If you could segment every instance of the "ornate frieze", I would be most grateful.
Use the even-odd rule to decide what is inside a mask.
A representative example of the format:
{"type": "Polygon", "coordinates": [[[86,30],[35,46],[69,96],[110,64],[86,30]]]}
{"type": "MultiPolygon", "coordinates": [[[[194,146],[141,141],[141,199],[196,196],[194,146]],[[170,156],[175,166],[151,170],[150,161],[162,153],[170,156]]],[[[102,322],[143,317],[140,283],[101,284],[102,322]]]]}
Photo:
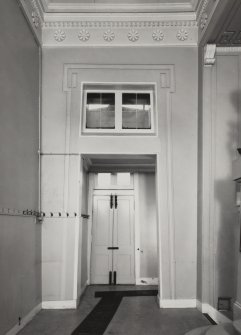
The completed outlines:
{"type": "Polygon", "coordinates": [[[208,14],[205,12],[204,12],[201,17],[200,22],[200,27],[202,31],[205,27],[207,23],[208,19],[208,14]]]}
{"type": "Polygon", "coordinates": [[[84,29],[80,30],[80,31],[78,35],[79,40],[83,42],[85,42],[89,40],[90,38],[90,34],[88,30],[87,29],[84,29]]]}
{"type": "Polygon", "coordinates": [[[182,28],[183,29],[180,29],[177,33],[177,39],[181,41],[184,41],[188,39],[188,36],[189,34],[187,30],[182,28]]]}
{"type": "Polygon", "coordinates": [[[128,20],[118,21],[111,21],[93,20],[85,21],[81,20],[75,21],[46,21],[42,24],[44,28],[74,28],[78,27],[87,28],[147,28],[170,27],[197,27],[196,21],[192,20],[188,20],[166,21],[162,21],[158,20],[154,21],[147,20],[147,21],[143,20],[127,21],[128,20]]]}
{"type": "Polygon", "coordinates": [[[55,31],[54,34],[54,38],[57,42],[61,42],[65,40],[66,36],[66,33],[62,30],[59,29],[55,31]]]}
{"type": "Polygon", "coordinates": [[[112,42],[114,40],[115,36],[114,32],[110,29],[108,29],[108,30],[104,32],[103,36],[104,40],[108,42],[112,42]]]}
{"type": "Polygon", "coordinates": [[[190,23],[176,22],[165,22],[155,21],[147,22],[141,21],[133,22],[129,21],[123,22],[116,22],[110,21],[105,23],[103,22],[96,22],[82,21],[75,24],[67,22],[50,22],[44,24],[43,29],[43,45],[50,46],[54,46],[55,44],[63,46],[76,46],[85,45],[98,46],[113,45],[130,46],[141,45],[145,46],[172,45],[185,45],[196,46],[198,39],[198,27],[190,23]]]}
{"type": "Polygon", "coordinates": [[[164,33],[160,30],[155,30],[152,35],[153,40],[158,42],[164,40],[164,33]]]}
{"type": "Polygon", "coordinates": [[[138,40],[140,37],[140,35],[138,31],[134,29],[132,29],[128,32],[128,36],[127,34],[129,40],[132,42],[134,42],[138,41],[138,40]]]}
{"type": "Polygon", "coordinates": [[[32,21],[35,27],[38,28],[40,24],[40,19],[38,15],[34,10],[32,13],[32,21]]]}

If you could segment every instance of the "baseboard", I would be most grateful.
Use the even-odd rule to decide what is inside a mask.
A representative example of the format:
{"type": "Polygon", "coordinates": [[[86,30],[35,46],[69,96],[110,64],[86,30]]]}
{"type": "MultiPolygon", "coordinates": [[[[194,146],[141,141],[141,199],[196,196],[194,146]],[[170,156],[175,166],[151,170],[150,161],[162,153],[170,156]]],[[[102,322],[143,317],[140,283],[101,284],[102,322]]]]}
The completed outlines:
{"type": "Polygon", "coordinates": [[[199,301],[197,301],[197,306],[198,310],[202,312],[202,313],[206,313],[218,324],[232,322],[232,320],[231,320],[221,313],[216,309],[212,306],[206,303],[202,303],[199,301]]]}
{"type": "Polygon", "coordinates": [[[160,300],[159,295],[158,297],[159,307],[162,308],[196,308],[196,299],[164,299],[160,300]]]}
{"type": "Polygon", "coordinates": [[[236,302],[233,304],[233,312],[234,320],[241,319],[241,305],[238,301],[234,301],[236,302]]]}
{"type": "Polygon", "coordinates": [[[20,326],[19,324],[15,325],[12,329],[8,331],[5,335],[15,335],[29,323],[35,316],[35,315],[39,313],[42,307],[42,305],[41,303],[38,305],[30,311],[27,315],[22,318],[20,326]]]}
{"type": "Polygon", "coordinates": [[[42,309],[76,309],[77,307],[77,301],[75,300],[71,300],[67,301],[43,301],[42,304],[42,309]]]}
{"type": "Polygon", "coordinates": [[[77,307],[78,307],[84,294],[85,290],[86,290],[88,285],[88,281],[87,280],[85,284],[81,289],[81,291],[79,296],[77,300],[77,307]]]}
{"type": "Polygon", "coordinates": [[[136,280],[136,285],[158,285],[158,278],[144,277],[144,278],[142,277],[137,279],[136,280]]]}

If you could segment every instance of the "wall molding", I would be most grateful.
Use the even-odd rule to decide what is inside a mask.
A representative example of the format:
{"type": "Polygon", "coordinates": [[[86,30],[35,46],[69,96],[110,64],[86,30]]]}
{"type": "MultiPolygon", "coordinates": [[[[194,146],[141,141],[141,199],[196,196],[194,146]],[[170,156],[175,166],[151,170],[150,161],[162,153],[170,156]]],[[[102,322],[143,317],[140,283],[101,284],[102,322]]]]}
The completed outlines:
{"type": "Polygon", "coordinates": [[[42,304],[42,309],[76,309],[77,307],[77,300],[63,300],[61,301],[43,301],[42,304]]]}
{"type": "Polygon", "coordinates": [[[18,323],[12,329],[8,331],[5,335],[15,335],[29,323],[41,310],[42,308],[42,303],[40,303],[30,311],[27,315],[22,318],[20,326],[18,323]]]}
{"type": "Polygon", "coordinates": [[[79,20],[65,20],[59,21],[61,20],[43,21],[43,28],[103,28],[143,28],[174,27],[197,27],[197,22],[194,20],[153,20],[153,18],[144,17],[143,19],[124,18],[121,21],[120,17],[116,17],[116,20],[111,19],[104,19],[100,17],[94,18],[87,20],[83,17],[80,17],[79,20]]]}
{"type": "MultiPolygon", "coordinates": [[[[81,89],[81,75],[80,71],[89,69],[90,70],[102,69],[109,70],[156,70],[160,72],[160,85],[162,89],[167,89],[171,93],[175,92],[175,80],[174,65],[158,65],[160,64],[154,65],[126,65],[120,64],[116,65],[107,65],[85,64],[65,64],[64,67],[63,90],[65,92],[71,91],[73,89],[81,89]]],[[[70,108],[70,106],[67,107],[70,108]]]]}
{"type": "Polygon", "coordinates": [[[233,54],[233,53],[237,54],[241,54],[241,47],[237,47],[239,46],[235,47],[217,47],[216,50],[217,55],[224,54],[233,54]]]}
{"type": "Polygon", "coordinates": [[[158,304],[160,308],[196,308],[197,304],[197,303],[196,299],[160,299],[159,295],[157,298],[158,300],[158,304]]]}
{"type": "Polygon", "coordinates": [[[173,3],[165,3],[155,4],[153,3],[148,5],[142,4],[121,4],[121,3],[113,5],[113,4],[104,4],[99,5],[98,3],[92,3],[88,4],[68,2],[64,3],[54,3],[47,0],[42,0],[43,5],[47,12],[108,12],[134,12],[132,13],[139,12],[155,12],[153,13],[160,12],[190,12],[195,10],[196,4],[191,1],[189,3],[185,2],[173,3]]]}

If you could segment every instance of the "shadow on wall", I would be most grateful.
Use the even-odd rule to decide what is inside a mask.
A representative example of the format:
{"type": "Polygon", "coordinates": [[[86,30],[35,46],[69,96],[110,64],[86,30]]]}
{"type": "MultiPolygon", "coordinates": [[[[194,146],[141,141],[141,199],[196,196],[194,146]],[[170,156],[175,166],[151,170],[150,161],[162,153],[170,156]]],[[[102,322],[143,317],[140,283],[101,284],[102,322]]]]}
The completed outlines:
{"type": "Polygon", "coordinates": [[[237,289],[237,280],[239,245],[239,214],[235,203],[236,195],[236,187],[235,183],[232,179],[232,162],[236,157],[236,151],[238,143],[238,102],[240,98],[241,91],[235,91],[230,96],[231,102],[233,108],[229,111],[217,110],[217,114],[215,128],[215,155],[214,162],[215,166],[214,179],[214,214],[213,218],[214,230],[214,241],[216,240],[216,252],[214,243],[214,258],[216,254],[215,265],[215,286],[214,291],[215,305],[218,301],[218,297],[230,297],[235,300],[237,289]]]}

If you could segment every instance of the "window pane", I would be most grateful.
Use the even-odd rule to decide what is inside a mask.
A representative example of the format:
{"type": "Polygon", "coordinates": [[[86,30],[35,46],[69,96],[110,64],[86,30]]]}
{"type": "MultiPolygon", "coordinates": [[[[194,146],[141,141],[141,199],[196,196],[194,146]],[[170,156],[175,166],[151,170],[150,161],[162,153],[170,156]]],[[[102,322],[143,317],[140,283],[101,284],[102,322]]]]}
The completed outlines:
{"type": "Polygon", "coordinates": [[[98,186],[110,186],[111,184],[111,173],[98,173],[98,186]]]}
{"type": "Polygon", "coordinates": [[[150,98],[150,94],[146,93],[124,93],[122,96],[122,129],[151,129],[151,111],[150,98]]]}
{"type": "Polygon", "coordinates": [[[131,183],[130,173],[117,173],[117,185],[121,186],[124,185],[130,185],[131,183]]]}
{"type": "Polygon", "coordinates": [[[87,93],[86,110],[86,128],[97,129],[110,129],[108,128],[115,129],[115,93],[87,93]]]}

